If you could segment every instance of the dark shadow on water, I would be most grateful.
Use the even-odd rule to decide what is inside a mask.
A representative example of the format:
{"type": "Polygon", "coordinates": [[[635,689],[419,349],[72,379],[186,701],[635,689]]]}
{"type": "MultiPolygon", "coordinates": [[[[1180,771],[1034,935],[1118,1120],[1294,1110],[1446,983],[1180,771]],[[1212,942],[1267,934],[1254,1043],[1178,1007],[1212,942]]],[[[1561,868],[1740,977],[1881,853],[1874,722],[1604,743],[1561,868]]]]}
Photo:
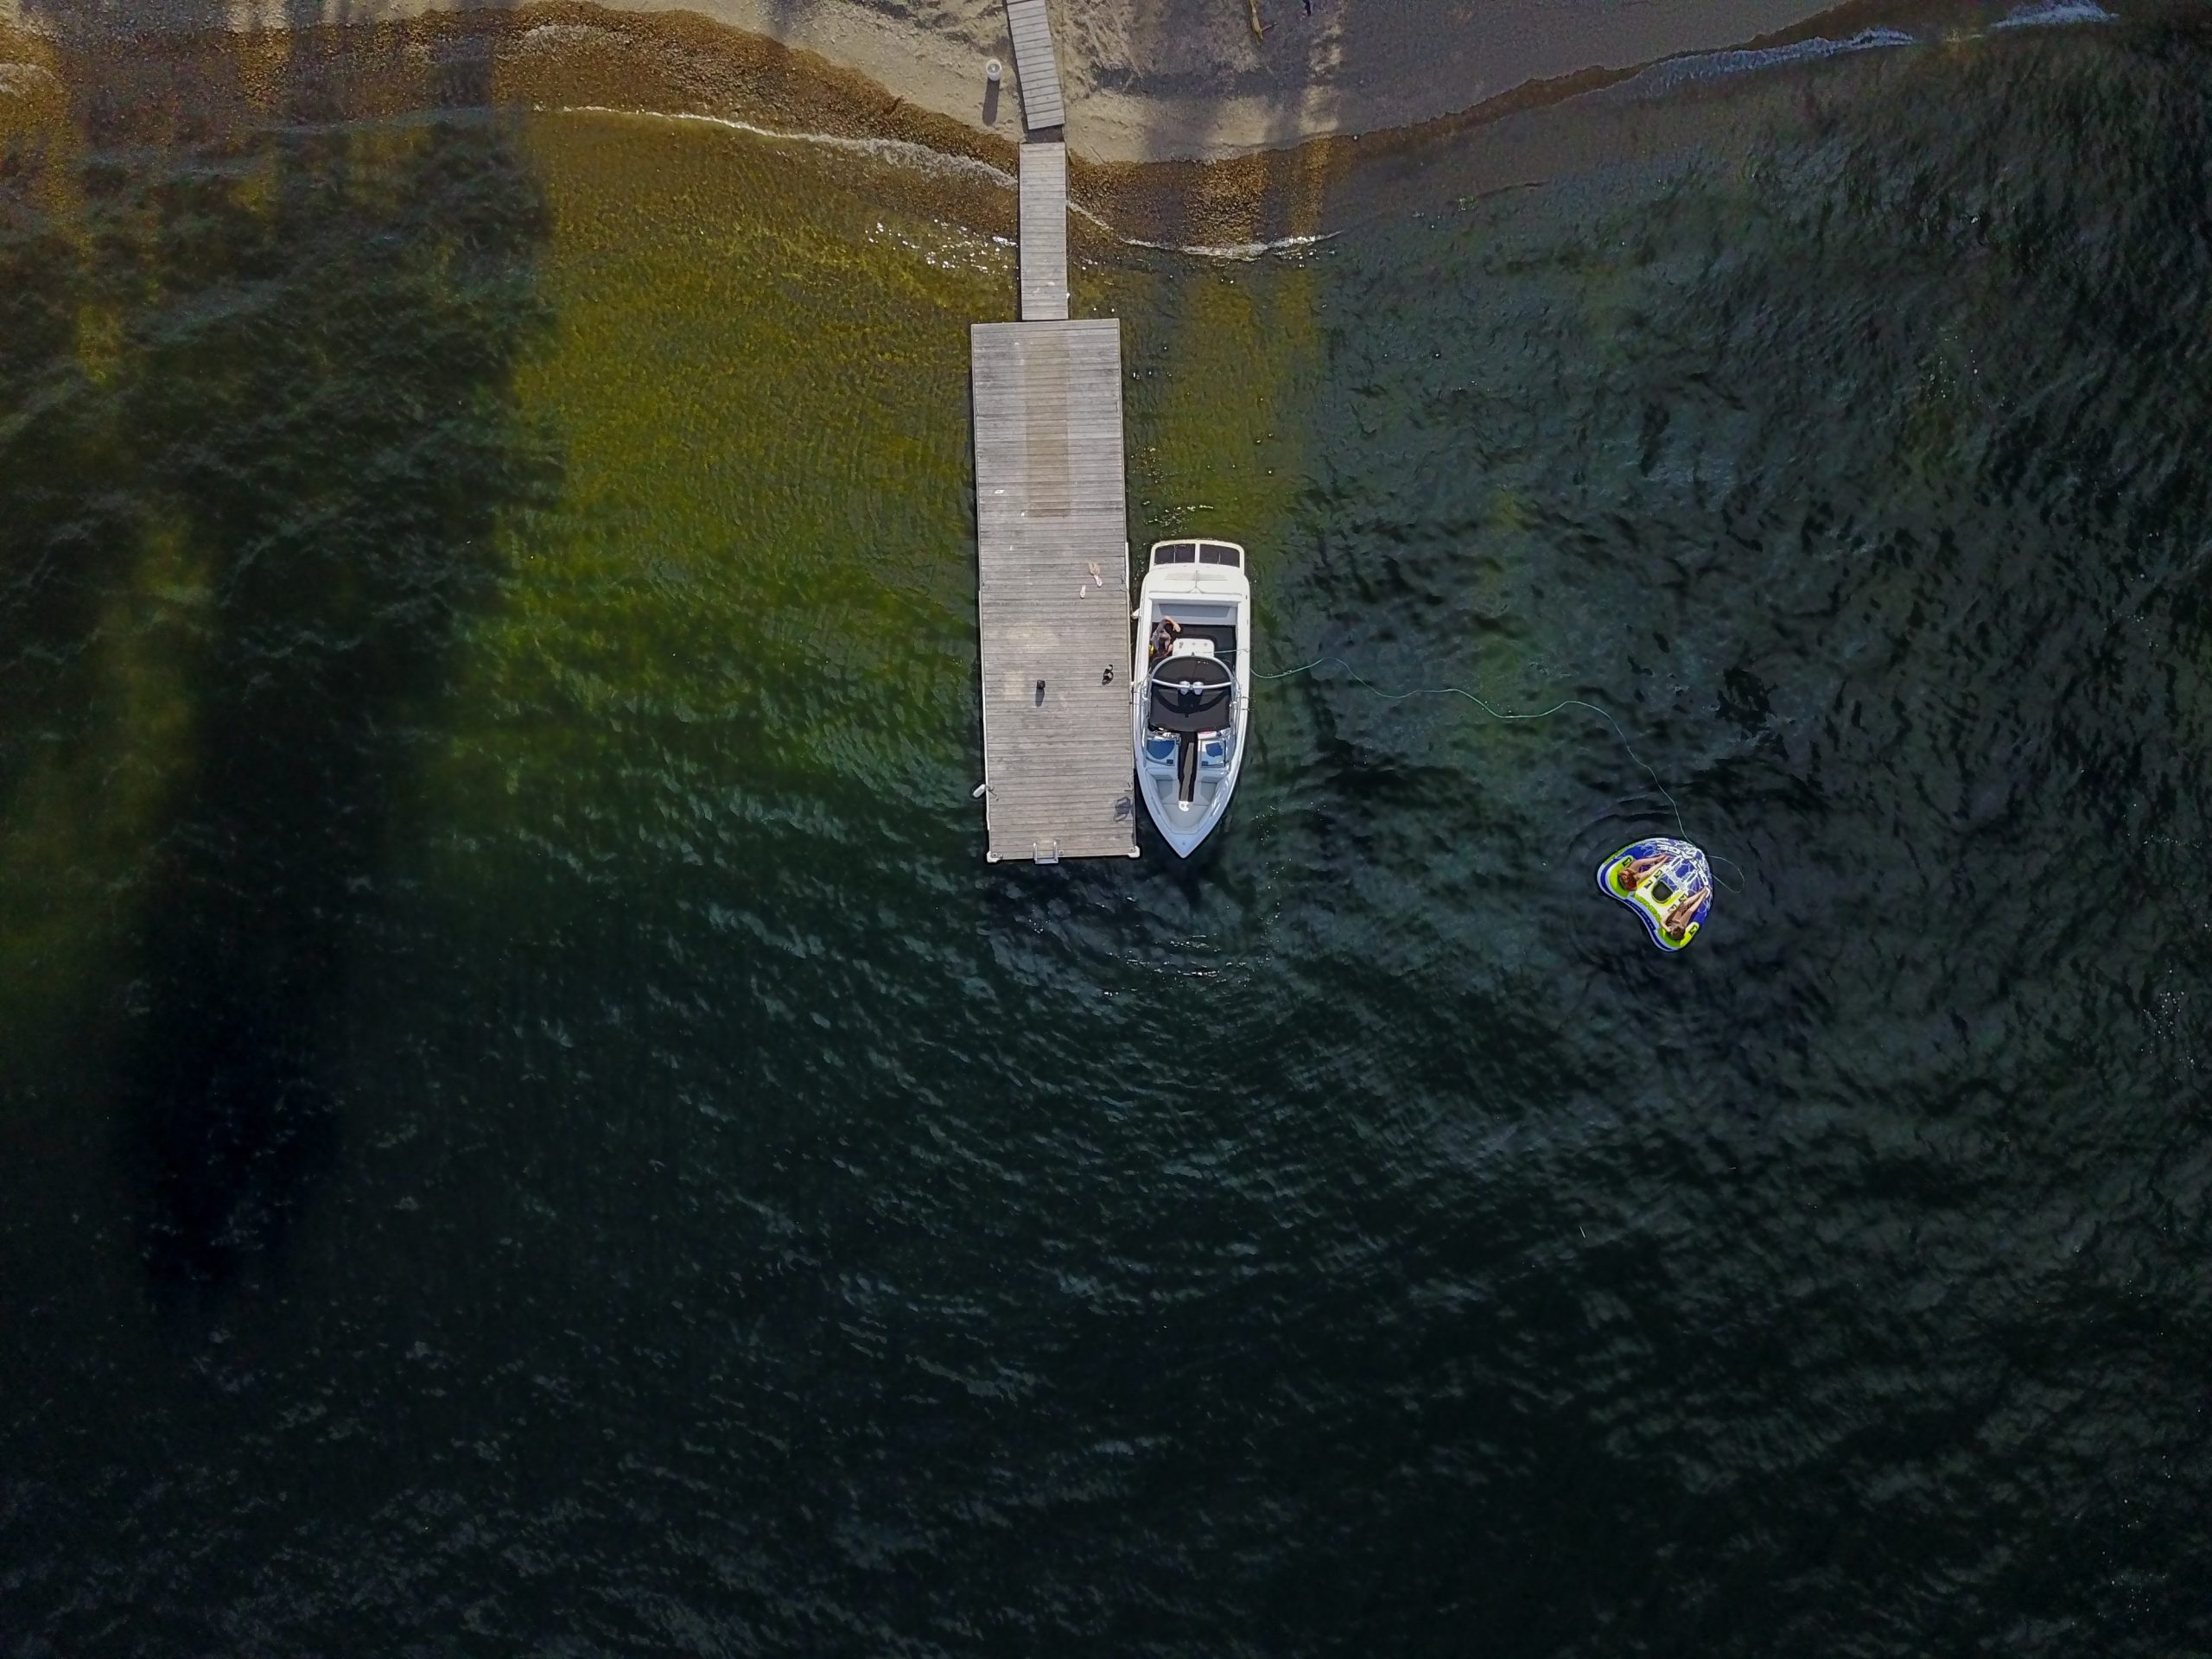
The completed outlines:
{"type": "MultiPolygon", "coordinates": [[[[488,59],[406,50],[397,33],[321,32],[284,51],[214,29],[188,42],[119,37],[144,25],[144,10],[35,7],[64,53],[73,134],[22,143],[0,159],[1,408],[43,400],[54,416],[1,434],[8,519],[0,648],[16,695],[0,724],[0,790],[14,785],[28,728],[96,734],[100,654],[90,643],[103,613],[142,606],[153,566],[200,596],[177,646],[188,726],[137,890],[123,1039],[111,1072],[142,1254],[156,1287],[228,1284],[281,1249],[337,1141],[332,1071],[346,986],[365,971],[396,804],[450,693],[461,632],[500,592],[495,532],[503,515],[548,496],[557,463],[517,410],[514,372],[545,320],[535,275],[547,213],[511,120],[489,111],[488,59]],[[425,115],[406,122],[343,125],[356,86],[413,76],[425,115]],[[81,340],[85,315],[101,317],[99,353],[81,340]]],[[[171,1],[160,21],[171,29],[214,24],[220,7],[171,1]]]]}

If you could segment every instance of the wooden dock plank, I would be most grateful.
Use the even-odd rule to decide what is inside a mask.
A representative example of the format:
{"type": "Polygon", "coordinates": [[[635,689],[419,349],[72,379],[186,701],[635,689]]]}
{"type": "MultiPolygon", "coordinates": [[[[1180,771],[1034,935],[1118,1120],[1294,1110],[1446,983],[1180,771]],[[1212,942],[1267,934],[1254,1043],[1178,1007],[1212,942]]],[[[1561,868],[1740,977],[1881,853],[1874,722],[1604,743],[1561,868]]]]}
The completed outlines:
{"type": "Polygon", "coordinates": [[[1128,739],[1129,607],[1119,322],[1109,319],[973,324],[971,331],[988,851],[991,859],[1132,855],[1136,849],[1134,769],[1128,739]]]}
{"type": "Polygon", "coordinates": [[[1066,320],[1069,315],[1067,257],[1066,157],[1064,143],[1029,143],[1020,148],[1019,257],[1021,295],[1020,316],[1027,321],[1066,320]]]}
{"type": "Polygon", "coordinates": [[[1026,130],[1035,132],[1065,125],[1065,109],[1045,0],[1007,0],[1006,9],[1014,51],[1026,130]]]}

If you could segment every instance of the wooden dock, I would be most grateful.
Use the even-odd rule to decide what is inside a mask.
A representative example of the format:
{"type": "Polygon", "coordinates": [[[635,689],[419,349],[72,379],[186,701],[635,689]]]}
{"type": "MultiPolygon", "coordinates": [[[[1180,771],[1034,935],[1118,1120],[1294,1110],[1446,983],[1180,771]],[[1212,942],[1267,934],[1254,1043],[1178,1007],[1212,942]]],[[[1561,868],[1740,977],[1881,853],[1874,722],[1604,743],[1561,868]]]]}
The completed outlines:
{"type": "Polygon", "coordinates": [[[1065,124],[1065,109],[1045,0],[1007,0],[1006,10],[1012,39],[1026,131],[1035,132],[1062,127],[1065,124]]]}
{"type": "MultiPolygon", "coordinates": [[[[981,677],[988,858],[1056,862],[1065,857],[1137,855],[1134,760],[1130,726],[1132,660],[1120,326],[1116,319],[1070,321],[1067,244],[1067,160],[1063,143],[1032,140],[1020,149],[1020,321],[971,325],[971,374],[977,522],[981,677]]],[[[1043,0],[1007,0],[1027,128],[1058,128],[1064,118],[1043,0]]]]}
{"type": "Polygon", "coordinates": [[[1119,321],[1103,319],[971,325],[971,381],[975,423],[985,794],[990,861],[1137,855],[1130,712],[1131,651],[1119,321]]]}
{"type": "Polygon", "coordinates": [[[1068,318],[1066,148],[1060,143],[1029,143],[1020,146],[1019,251],[1020,282],[1020,316],[1026,321],[1064,321],[1068,318]]]}

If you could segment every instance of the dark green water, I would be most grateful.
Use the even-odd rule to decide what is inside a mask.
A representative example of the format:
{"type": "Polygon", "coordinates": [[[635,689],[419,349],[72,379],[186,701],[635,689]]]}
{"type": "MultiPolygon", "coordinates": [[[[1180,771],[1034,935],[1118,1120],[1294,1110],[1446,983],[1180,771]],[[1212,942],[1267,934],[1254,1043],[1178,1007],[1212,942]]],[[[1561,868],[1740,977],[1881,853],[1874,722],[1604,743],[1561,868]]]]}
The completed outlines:
{"type": "Polygon", "coordinates": [[[1327,186],[1344,233],[1301,254],[1238,264],[1121,246],[1078,273],[1077,306],[1124,318],[1135,540],[1207,530],[1253,547],[1264,667],[1337,654],[1386,687],[1460,683],[1516,707],[1585,696],[1618,713],[1704,843],[1742,867],[1694,950],[1666,961],[1590,882],[1599,857],[1672,817],[1594,721],[1495,726],[1456,698],[1382,702],[1327,671],[1266,687],[1236,813],[1205,859],[991,870],[982,862],[964,323],[1012,309],[1009,252],[964,221],[959,181],[691,124],[467,111],[371,126],[213,119],[149,143],[95,118],[16,131],[0,180],[0,1639],[10,1652],[2190,1654],[2212,1650],[2205,979],[2212,928],[2201,758],[2212,734],[2212,46],[2186,33],[2096,25],[1842,58],[1719,91],[1707,143],[1649,142],[1529,191],[1471,195],[1482,131],[1327,186]]]}

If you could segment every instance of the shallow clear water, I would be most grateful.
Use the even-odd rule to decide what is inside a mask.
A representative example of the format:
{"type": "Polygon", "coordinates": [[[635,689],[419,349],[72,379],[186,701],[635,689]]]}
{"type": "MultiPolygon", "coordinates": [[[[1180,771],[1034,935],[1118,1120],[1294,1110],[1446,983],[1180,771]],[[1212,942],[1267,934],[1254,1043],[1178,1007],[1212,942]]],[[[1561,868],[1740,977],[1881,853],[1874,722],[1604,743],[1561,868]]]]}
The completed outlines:
{"type": "Polygon", "coordinates": [[[1447,695],[1386,702],[1328,667],[1266,686],[1233,821],[1200,861],[987,870],[981,859],[964,324],[1013,306],[989,188],[697,125],[607,116],[447,116],[347,127],[216,119],[155,144],[87,120],[14,132],[0,188],[0,1626],[24,1653],[279,1651],[1884,1653],[2203,1651],[2208,1523],[2204,861],[2212,156],[2202,37],[2107,26],[1816,63],[1741,94],[1701,143],[1651,142],[1507,195],[1456,189],[1484,135],[1306,183],[1342,233],[1298,257],[1231,263],[1093,241],[1076,302],[1125,320],[1134,539],[1205,530],[1254,548],[1262,667],[1336,657],[1387,690],[1459,683],[1516,709],[1582,696],[1617,714],[1701,842],[1741,867],[1694,950],[1666,960],[1590,880],[1599,858],[1674,815],[1595,718],[1500,725],[1447,695]]]}

